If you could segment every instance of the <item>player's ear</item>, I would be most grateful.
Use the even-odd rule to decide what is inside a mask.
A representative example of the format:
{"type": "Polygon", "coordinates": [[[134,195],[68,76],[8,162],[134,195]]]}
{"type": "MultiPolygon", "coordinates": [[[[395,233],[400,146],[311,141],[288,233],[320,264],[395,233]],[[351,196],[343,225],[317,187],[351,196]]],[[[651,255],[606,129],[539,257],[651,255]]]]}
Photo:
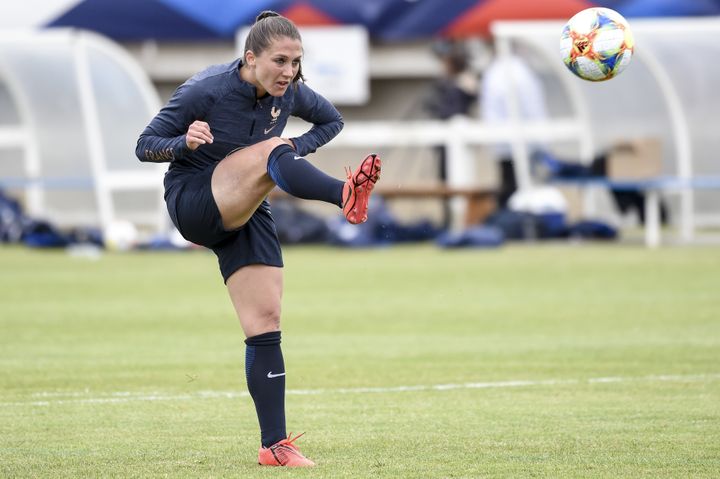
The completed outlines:
{"type": "Polygon", "coordinates": [[[253,51],[248,49],[245,53],[244,58],[244,63],[251,67],[255,67],[256,57],[253,51]]]}

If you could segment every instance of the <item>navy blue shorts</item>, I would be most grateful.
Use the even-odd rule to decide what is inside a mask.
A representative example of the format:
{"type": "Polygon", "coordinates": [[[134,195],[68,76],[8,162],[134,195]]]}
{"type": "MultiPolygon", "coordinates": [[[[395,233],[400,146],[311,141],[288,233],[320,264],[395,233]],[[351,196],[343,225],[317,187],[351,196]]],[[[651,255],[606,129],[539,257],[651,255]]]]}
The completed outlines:
{"type": "Polygon", "coordinates": [[[276,227],[267,201],[263,201],[247,223],[236,230],[227,230],[223,227],[221,216],[211,190],[211,178],[216,164],[202,171],[180,173],[170,172],[166,178],[165,198],[169,214],[174,224],[185,239],[213,250],[217,256],[221,273],[225,282],[236,271],[246,265],[259,264],[282,267],[283,263],[276,227]]]}

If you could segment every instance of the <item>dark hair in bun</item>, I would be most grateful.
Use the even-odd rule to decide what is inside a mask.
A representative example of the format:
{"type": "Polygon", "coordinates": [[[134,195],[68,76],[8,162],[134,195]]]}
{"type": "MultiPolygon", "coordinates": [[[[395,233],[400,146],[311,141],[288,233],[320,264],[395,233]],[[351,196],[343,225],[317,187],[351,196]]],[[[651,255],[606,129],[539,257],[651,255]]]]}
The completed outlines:
{"type": "Polygon", "coordinates": [[[266,18],[272,17],[276,17],[280,16],[277,12],[270,10],[266,10],[264,11],[263,11],[257,16],[255,21],[256,23],[266,18]]]}

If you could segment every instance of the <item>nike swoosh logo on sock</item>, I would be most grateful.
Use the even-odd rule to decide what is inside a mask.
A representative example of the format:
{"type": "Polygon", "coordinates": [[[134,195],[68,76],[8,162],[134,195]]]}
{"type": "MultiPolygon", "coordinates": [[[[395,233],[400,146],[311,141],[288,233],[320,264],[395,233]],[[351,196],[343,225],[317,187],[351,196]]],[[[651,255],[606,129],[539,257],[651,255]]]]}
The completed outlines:
{"type": "Polygon", "coordinates": [[[270,379],[282,376],[285,376],[286,372],[274,374],[270,371],[269,373],[268,371],[267,378],[269,378],[270,379]]]}
{"type": "Polygon", "coordinates": [[[301,156],[294,156],[294,160],[305,159],[301,156]]]}

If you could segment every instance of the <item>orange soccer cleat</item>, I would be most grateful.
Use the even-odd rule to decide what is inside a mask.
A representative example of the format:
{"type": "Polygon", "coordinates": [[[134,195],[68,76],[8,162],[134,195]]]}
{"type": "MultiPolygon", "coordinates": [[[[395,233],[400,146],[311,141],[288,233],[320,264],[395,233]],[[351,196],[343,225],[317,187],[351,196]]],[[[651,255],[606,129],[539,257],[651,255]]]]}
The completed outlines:
{"type": "Polygon", "coordinates": [[[377,155],[371,154],[364,159],[359,167],[352,175],[347,168],[348,178],[343,188],[342,200],[343,208],[343,212],[348,221],[353,224],[364,223],[367,219],[367,215],[369,200],[371,192],[379,178],[381,167],[381,160],[377,155]]]}
{"type": "Polygon", "coordinates": [[[293,467],[309,467],[316,466],[314,462],[304,456],[299,450],[297,446],[292,443],[304,434],[303,433],[292,438],[290,433],[287,438],[280,441],[267,448],[261,447],[258,454],[258,462],[260,465],[293,467]]]}

